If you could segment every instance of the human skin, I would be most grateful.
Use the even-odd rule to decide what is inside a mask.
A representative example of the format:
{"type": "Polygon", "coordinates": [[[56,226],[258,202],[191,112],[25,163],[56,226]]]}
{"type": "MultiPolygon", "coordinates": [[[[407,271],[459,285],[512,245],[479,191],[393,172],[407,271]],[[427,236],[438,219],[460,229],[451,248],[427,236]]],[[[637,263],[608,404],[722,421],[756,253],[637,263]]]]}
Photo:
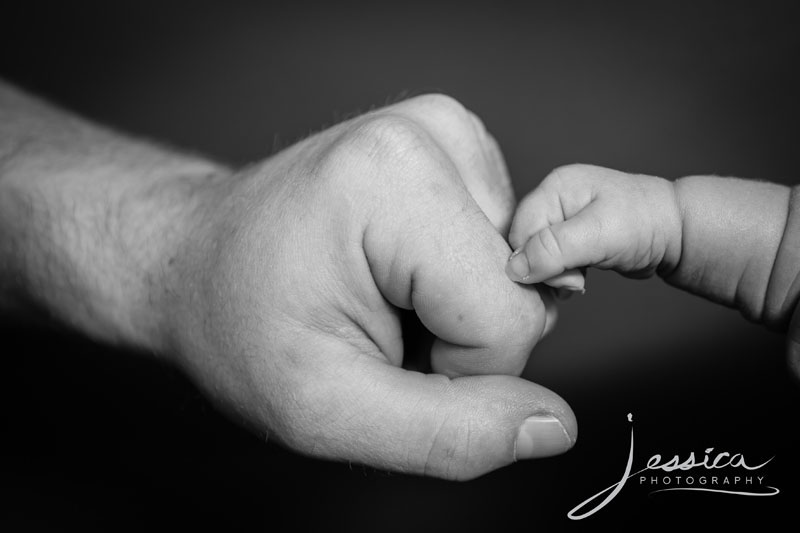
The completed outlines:
{"type": "Polygon", "coordinates": [[[557,394],[519,377],[532,348],[553,323],[556,312],[538,288],[513,283],[503,271],[510,250],[505,238],[515,203],[500,151],[477,117],[448,96],[425,95],[355,118],[312,136],[263,161],[238,170],[112,132],[32,98],[5,84],[0,89],[0,304],[10,311],[31,305],[99,340],[150,352],[178,366],[226,412],[260,434],[311,456],[357,462],[381,468],[453,479],[470,479],[519,459],[543,457],[564,452],[576,441],[577,425],[570,407],[557,394]],[[436,338],[430,356],[434,373],[424,374],[401,368],[404,354],[400,310],[412,310],[436,338]]]}
{"type": "MultiPolygon", "coordinates": [[[[800,189],[767,182],[709,176],[689,176],[672,182],[658,177],[627,173],[590,165],[569,165],[555,170],[521,201],[513,221],[508,240],[515,249],[506,267],[510,278],[523,283],[548,282],[562,286],[564,273],[591,266],[617,271],[629,277],[642,278],[658,274],[670,284],[724,305],[737,308],[749,319],[780,331],[788,331],[787,344],[789,363],[796,375],[800,375],[800,317],[796,311],[800,289],[800,189]]],[[[573,275],[570,282],[582,286],[583,278],[576,280],[573,275]]]]}

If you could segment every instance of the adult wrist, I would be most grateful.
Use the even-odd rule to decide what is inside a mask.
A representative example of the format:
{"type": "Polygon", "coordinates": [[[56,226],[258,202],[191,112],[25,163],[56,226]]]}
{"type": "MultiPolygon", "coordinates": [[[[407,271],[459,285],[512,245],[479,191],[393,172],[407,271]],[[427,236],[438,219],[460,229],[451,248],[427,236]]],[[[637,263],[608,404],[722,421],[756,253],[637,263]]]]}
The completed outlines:
{"type": "Polygon", "coordinates": [[[176,349],[177,329],[183,326],[181,315],[187,311],[186,296],[192,290],[190,286],[207,259],[202,251],[214,237],[213,210],[217,201],[219,185],[230,177],[229,169],[210,164],[177,168],[171,174],[141,193],[139,206],[133,208],[128,220],[130,234],[136,234],[129,243],[129,257],[134,258],[133,271],[128,272],[136,281],[122,300],[128,305],[127,314],[130,328],[126,334],[126,343],[171,359],[176,349]]]}
{"type": "Polygon", "coordinates": [[[82,172],[80,167],[48,173],[30,172],[5,173],[0,181],[0,232],[4,240],[0,250],[0,267],[6,285],[0,297],[11,307],[31,307],[96,339],[155,353],[166,353],[166,343],[164,295],[171,263],[190,233],[190,220],[203,195],[199,192],[213,177],[226,173],[225,169],[204,161],[165,157],[153,150],[140,168],[109,164],[99,165],[90,172],[82,172]]]}

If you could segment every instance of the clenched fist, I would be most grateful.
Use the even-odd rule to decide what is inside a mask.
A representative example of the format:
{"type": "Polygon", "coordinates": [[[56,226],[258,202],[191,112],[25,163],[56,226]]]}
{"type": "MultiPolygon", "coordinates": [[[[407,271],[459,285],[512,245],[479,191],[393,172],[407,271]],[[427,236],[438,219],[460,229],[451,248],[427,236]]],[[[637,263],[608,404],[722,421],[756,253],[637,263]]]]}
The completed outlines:
{"type": "Polygon", "coordinates": [[[498,146],[476,117],[451,98],[433,95],[418,97],[347,121],[309,138],[260,163],[235,171],[200,157],[176,152],[105,130],[0,83],[0,308],[30,303],[95,338],[150,351],[177,364],[226,411],[263,435],[315,457],[359,462],[381,468],[458,479],[472,478],[519,459],[550,456],[566,451],[576,440],[576,422],[570,408],[555,394],[519,377],[531,350],[555,320],[548,293],[512,282],[503,271],[510,250],[505,239],[515,202],[498,146]],[[435,338],[430,355],[431,375],[404,369],[403,317],[413,312],[435,338]]]}
{"type": "Polygon", "coordinates": [[[536,287],[514,284],[503,271],[510,250],[504,238],[515,206],[510,184],[498,146],[475,116],[449,97],[431,95],[415,98],[332,127],[238,173],[209,181],[200,191],[189,238],[175,256],[165,305],[179,364],[228,411],[236,413],[260,431],[298,451],[319,457],[354,461],[389,469],[459,479],[474,477],[519,459],[548,456],[566,451],[577,437],[574,416],[561,397],[519,377],[532,349],[556,317],[536,287]],[[430,356],[434,374],[427,375],[402,369],[404,350],[399,311],[412,309],[435,338],[430,356]]]}

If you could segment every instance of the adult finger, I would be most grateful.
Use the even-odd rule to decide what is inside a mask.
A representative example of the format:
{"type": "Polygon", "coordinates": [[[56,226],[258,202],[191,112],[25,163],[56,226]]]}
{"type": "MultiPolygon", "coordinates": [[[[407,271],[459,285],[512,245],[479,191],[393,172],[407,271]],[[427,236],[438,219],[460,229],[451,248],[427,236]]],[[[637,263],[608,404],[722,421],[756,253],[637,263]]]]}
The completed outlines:
{"type": "Polygon", "coordinates": [[[294,399],[293,406],[302,408],[302,418],[293,412],[293,420],[285,425],[292,428],[276,435],[293,448],[315,456],[357,462],[392,470],[460,480],[473,478],[517,460],[547,457],[565,452],[574,444],[577,436],[577,426],[574,415],[564,400],[550,390],[517,377],[505,376],[470,376],[451,379],[435,374],[423,374],[402,369],[369,354],[356,353],[351,345],[332,339],[318,346],[330,362],[325,369],[331,374],[317,373],[318,386],[306,385],[294,399]]]}
{"type": "Polygon", "coordinates": [[[393,154],[391,162],[377,160],[373,157],[358,164],[377,167],[365,175],[380,176],[380,194],[364,234],[363,245],[373,278],[384,297],[396,306],[414,309],[423,323],[437,338],[432,349],[431,360],[434,371],[451,376],[474,374],[520,374],[531,350],[541,336],[545,322],[544,304],[535,288],[521,286],[510,281],[502,269],[510,248],[467,190],[449,154],[439,147],[426,130],[415,122],[390,116],[376,119],[362,126],[371,130],[370,151],[376,153],[375,143],[387,145],[378,152],[393,154]]]}
{"type": "Polygon", "coordinates": [[[503,235],[507,235],[516,202],[510,177],[501,151],[494,137],[488,132],[480,118],[451,97],[439,94],[427,94],[398,103],[390,109],[410,118],[425,128],[445,152],[449,155],[468,191],[495,228],[503,235]]]}

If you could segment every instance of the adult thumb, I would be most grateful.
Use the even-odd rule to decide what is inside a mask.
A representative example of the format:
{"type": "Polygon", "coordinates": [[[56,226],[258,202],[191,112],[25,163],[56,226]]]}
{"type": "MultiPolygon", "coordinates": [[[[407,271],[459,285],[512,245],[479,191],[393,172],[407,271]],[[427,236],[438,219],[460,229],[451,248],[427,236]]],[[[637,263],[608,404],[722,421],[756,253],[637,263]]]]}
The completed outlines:
{"type": "Polygon", "coordinates": [[[326,380],[330,385],[318,400],[336,408],[337,416],[324,416],[313,425],[314,436],[311,449],[303,450],[309,439],[289,444],[316,456],[351,461],[391,470],[458,480],[471,479],[518,460],[547,457],[563,453],[572,447],[577,437],[577,424],[573,412],[564,400],[552,391],[518,377],[501,375],[467,376],[450,379],[442,375],[411,372],[372,357],[349,358],[354,365],[343,373],[339,367],[336,381],[326,380]]]}

